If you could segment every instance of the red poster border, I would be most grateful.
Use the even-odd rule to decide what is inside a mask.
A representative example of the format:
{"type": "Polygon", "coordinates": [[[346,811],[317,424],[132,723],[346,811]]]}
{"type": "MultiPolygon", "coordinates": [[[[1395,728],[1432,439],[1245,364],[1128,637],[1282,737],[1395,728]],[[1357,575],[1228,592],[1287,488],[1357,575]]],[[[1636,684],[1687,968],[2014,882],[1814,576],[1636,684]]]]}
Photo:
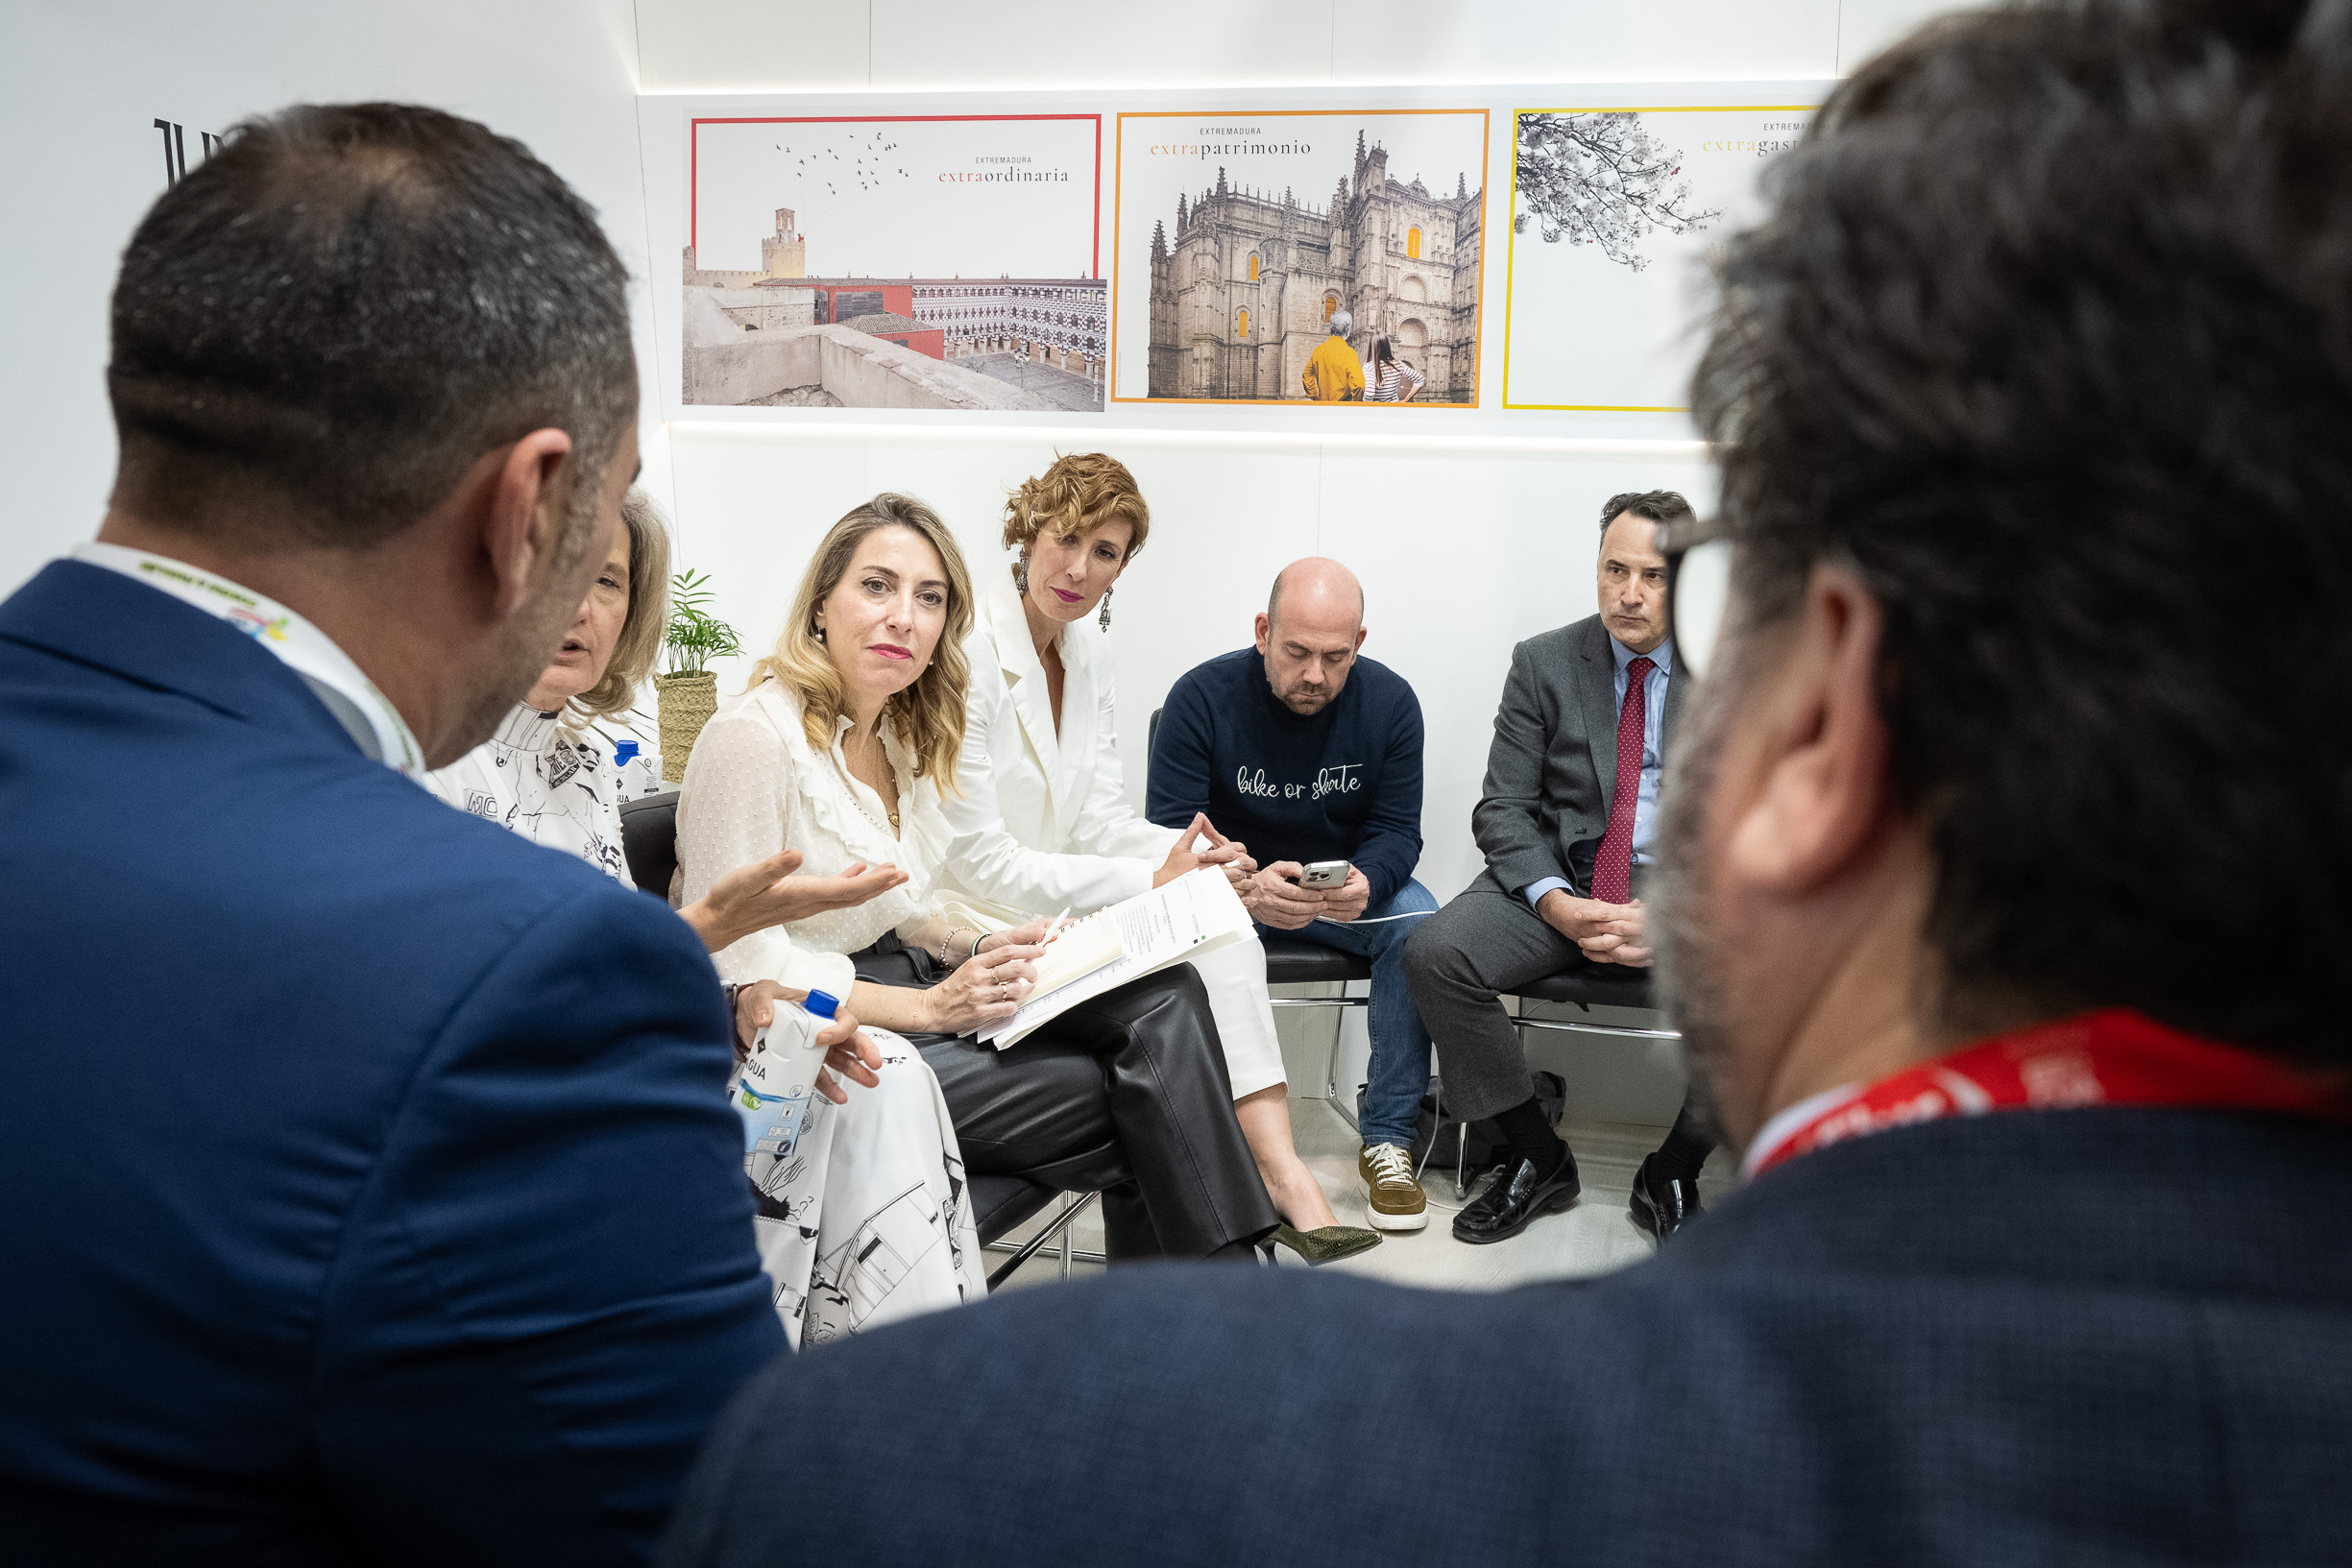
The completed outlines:
{"type": "Polygon", "coordinates": [[[1090,245],[1090,279],[1101,279],[1100,256],[1103,146],[1103,114],[1067,113],[946,115],[888,114],[851,116],[817,115],[796,116],[713,116],[690,118],[690,245],[698,249],[698,136],[700,125],[812,123],[841,124],[1011,121],[1092,121],[1095,128],[1093,230],[1090,245]]]}

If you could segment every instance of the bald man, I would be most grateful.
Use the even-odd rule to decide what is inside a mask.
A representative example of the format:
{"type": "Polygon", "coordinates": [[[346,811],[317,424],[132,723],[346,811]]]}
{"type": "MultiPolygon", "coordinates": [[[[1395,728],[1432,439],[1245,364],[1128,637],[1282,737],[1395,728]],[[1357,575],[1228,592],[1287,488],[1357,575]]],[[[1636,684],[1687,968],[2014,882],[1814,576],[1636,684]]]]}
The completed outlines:
{"type": "Polygon", "coordinates": [[[1153,744],[1146,812],[1154,822],[1180,829],[1200,811],[1249,847],[1261,865],[1250,891],[1260,934],[1313,942],[1364,957],[1372,963],[1370,1043],[1360,1158],[1371,1225],[1382,1230],[1416,1231],[1427,1223],[1426,1205],[1408,1155],[1429,1074],[1431,1045],[1403,969],[1406,935],[1438,903],[1412,876],[1420,855],[1423,724],[1417,697],[1402,677],[1358,652],[1366,637],[1363,590],[1352,573],[1337,561],[1308,557],[1277,575],[1266,610],[1255,617],[1254,645],[1209,661],[1180,678],[1170,693],[1153,744]],[[1321,862],[1345,864],[1345,880],[1325,890],[1301,886],[1306,867],[1321,862]]]}

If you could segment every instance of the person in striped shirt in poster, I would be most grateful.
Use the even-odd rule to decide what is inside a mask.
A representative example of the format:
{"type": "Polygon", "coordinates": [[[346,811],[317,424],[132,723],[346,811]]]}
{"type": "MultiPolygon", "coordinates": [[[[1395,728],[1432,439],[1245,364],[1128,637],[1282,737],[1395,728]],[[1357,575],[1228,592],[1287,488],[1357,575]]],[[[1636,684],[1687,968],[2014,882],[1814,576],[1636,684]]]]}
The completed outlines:
{"type": "Polygon", "coordinates": [[[1389,339],[1383,337],[1375,340],[1366,370],[1365,400],[1402,403],[1413,401],[1425,384],[1425,377],[1409,364],[1394,355],[1389,339]]]}

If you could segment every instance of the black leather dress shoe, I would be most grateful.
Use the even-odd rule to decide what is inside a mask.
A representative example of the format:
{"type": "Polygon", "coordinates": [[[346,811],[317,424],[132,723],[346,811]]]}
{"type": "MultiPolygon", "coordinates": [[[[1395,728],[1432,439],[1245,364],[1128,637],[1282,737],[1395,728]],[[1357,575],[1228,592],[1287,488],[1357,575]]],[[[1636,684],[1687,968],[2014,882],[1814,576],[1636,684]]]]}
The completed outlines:
{"type": "Polygon", "coordinates": [[[1540,1216],[1569,1208],[1579,1195],[1580,1183],[1574,1155],[1564,1144],[1560,1166],[1547,1176],[1539,1175],[1540,1167],[1525,1158],[1511,1158],[1486,1192],[1457,1214],[1451,1226],[1454,1239],[1475,1244],[1486,1244],[1515,1237],[1540,1216]]]}
{"type": "Polygon", "coordinates": [[[1688,1177],[1661,1178],[1653,1172],[1653,1156],[1645,1157],[1635,1177],[1629,1206],[1634,1221],[1661,1243],[1704,1211],[1695,1180],[1688,1177]]]}

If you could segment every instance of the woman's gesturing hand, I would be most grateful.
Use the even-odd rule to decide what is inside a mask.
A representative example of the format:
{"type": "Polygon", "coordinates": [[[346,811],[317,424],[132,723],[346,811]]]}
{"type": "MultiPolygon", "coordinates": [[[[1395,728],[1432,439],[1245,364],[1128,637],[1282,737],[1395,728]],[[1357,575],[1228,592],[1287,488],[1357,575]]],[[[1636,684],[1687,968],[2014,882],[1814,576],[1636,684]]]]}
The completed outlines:
{"type": "Polygon", "coordinates": [[[984,1025],[1012,1015],[1036,975],[1034,961],[1043,949],[1031,944],[1011,944],[979,953],[922,994],[925,1001],[925,1027],[932,1032],[968,1034],[984,1025]]]}
{"type": "Polygon", "coordinates": [[[1203,813],[1197,813],[1191,824],[1179,833],[1161,867],[1155,871],[1152,881],[1154,888],[1201,866],[1210,865],[1221,867],[1238,893],[1258,865],[1246,854],[1246,846],[1220,833],[1203,813]],[[1196,853],[1193,847],[1201,837],[1209,840],[1209,847],[1196,853]]]}
{"type": "Polygon", "coordinates": [[[758,862],[740,867],[715,880],[706,897],[679,910],[702,938],[708,951],[718,952],[755,931],[862,904],[906,882],[908,875],[892,865],[854,865],[832,877],[794,876],[803,859],[799,852],[788,849],[758,862]]]}

